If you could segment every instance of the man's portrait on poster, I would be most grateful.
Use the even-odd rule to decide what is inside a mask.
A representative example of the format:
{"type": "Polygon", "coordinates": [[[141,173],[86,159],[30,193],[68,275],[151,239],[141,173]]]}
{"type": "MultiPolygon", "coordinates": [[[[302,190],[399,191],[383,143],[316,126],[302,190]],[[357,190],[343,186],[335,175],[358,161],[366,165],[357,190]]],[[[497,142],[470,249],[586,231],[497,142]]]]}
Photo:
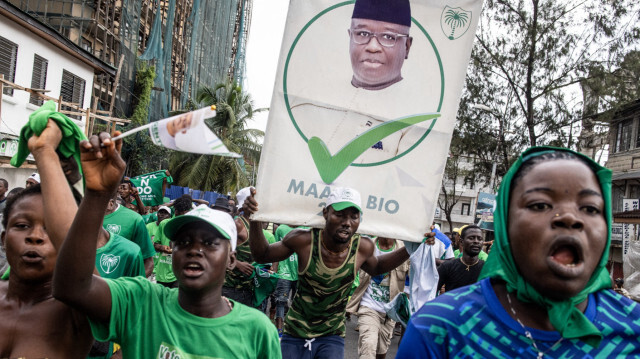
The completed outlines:
{"type": "MultiPolygon", "coordinates": [[[[438,112],[442,93],[442,75],[437,50],[425,31],[417,26],[419,19],[412,19],[410,0],[356,0],[354,4],[332,7],[310,20],[291,49],[284,79],[291,120],[304,141],[314,136],[321,138],[332,153],[338,151],[343,145],[364,132],[384,122],[418,114],[438,112]]],[[[387,136],[356,159],[355,164],[374,165],[399,158],[415,144],[424,138],[433,120],[429,120],[387,136]]]]}

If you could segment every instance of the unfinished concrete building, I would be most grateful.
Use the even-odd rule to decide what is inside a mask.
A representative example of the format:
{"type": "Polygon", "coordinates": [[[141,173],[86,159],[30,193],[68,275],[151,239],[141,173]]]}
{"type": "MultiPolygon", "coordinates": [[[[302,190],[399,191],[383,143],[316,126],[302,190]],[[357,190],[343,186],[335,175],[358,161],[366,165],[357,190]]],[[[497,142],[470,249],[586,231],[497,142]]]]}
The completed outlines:
{"type": "Polygon", "coordinates": [[[245,48],[251,16],[252,0],[12,0],[7,1],[50,27],[82,48],[92,53],[101,60],[117,68],[122,60],[117,88],[114,100],[112,90],[117,77],[107,74],[97,74],[94,80],[92,104],[97,101],[97,109],[108,110],[113,100],[113,116],[128,117],[132,112],[132,104],[136,102],[133,93],[137,61],[145,60],[156,66],[156,77],[150,110],[150,121],[165,117],[169,111],[180,108],[200,86],[211,86],[230,79],[242,84],[244,73],[245,48]]]}

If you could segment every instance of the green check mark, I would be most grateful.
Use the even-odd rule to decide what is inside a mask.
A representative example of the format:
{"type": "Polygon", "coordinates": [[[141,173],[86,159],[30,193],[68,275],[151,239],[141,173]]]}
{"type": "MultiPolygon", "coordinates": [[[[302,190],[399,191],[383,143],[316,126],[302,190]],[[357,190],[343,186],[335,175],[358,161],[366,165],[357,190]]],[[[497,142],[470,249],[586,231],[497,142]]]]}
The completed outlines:
{"type": "Polygon", "coordinates": [[[308,141],[308,146],[314,162],[323,181],[328,184],[332,183],[349,165],[368,149],[384,138],[393,133],[415,124],[442,116],[436,112],[434,114],[423,114],[401,118],[383,123],[366,131],[343,146],[336,154],[332,156],[324,142],[319,137],[311,137],[308,141]]]}

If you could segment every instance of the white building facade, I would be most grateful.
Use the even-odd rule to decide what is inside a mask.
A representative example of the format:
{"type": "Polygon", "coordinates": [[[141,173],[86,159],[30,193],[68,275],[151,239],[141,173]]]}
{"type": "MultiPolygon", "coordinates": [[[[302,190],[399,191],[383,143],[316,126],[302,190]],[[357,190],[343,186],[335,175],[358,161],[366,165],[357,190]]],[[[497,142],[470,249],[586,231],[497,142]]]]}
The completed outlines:
{"type": "MultiPolygon", "coordinates": [[[[116,72],[113,68],[101,62],[91,54],[78,47],[35,19],[6,3],[0,2],[0,74],[4,75],[4,79],[25,88],[48,90],[45,95],[65,101],[78,104],[80,108],[88,108],[91,104],[94,74],[104,72],[116,72]]],[[[20,130],[27,122],[30,115],[42,105],[42,99],[26,91],[3,86],[0,114],[0,177],[9,181],[9,188],[24,187],[26,178],[36,169],[32,161],[28,161],[20,168],[13,167],[9,164],[10,158],[16,153],[20,130]]],[[[83,130],[86,124],[86,119],[83,115],[73,119],[83,130]]]]}

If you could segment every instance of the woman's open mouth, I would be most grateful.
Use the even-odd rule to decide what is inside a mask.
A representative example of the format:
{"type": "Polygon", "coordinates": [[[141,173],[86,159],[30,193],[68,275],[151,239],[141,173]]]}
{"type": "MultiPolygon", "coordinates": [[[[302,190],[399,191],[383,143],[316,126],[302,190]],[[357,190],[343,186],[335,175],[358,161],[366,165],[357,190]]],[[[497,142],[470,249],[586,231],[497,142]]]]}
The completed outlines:
{"type": "Polygon", "coordinates": [[[572,278],[581,274],[584,269],[584,260],[581,246],[578,241],[572,238],[563,238],[556,241],[552,247],[548,257],[547,256],[547,261],[552,271],[561,277],[572,278]]]}

